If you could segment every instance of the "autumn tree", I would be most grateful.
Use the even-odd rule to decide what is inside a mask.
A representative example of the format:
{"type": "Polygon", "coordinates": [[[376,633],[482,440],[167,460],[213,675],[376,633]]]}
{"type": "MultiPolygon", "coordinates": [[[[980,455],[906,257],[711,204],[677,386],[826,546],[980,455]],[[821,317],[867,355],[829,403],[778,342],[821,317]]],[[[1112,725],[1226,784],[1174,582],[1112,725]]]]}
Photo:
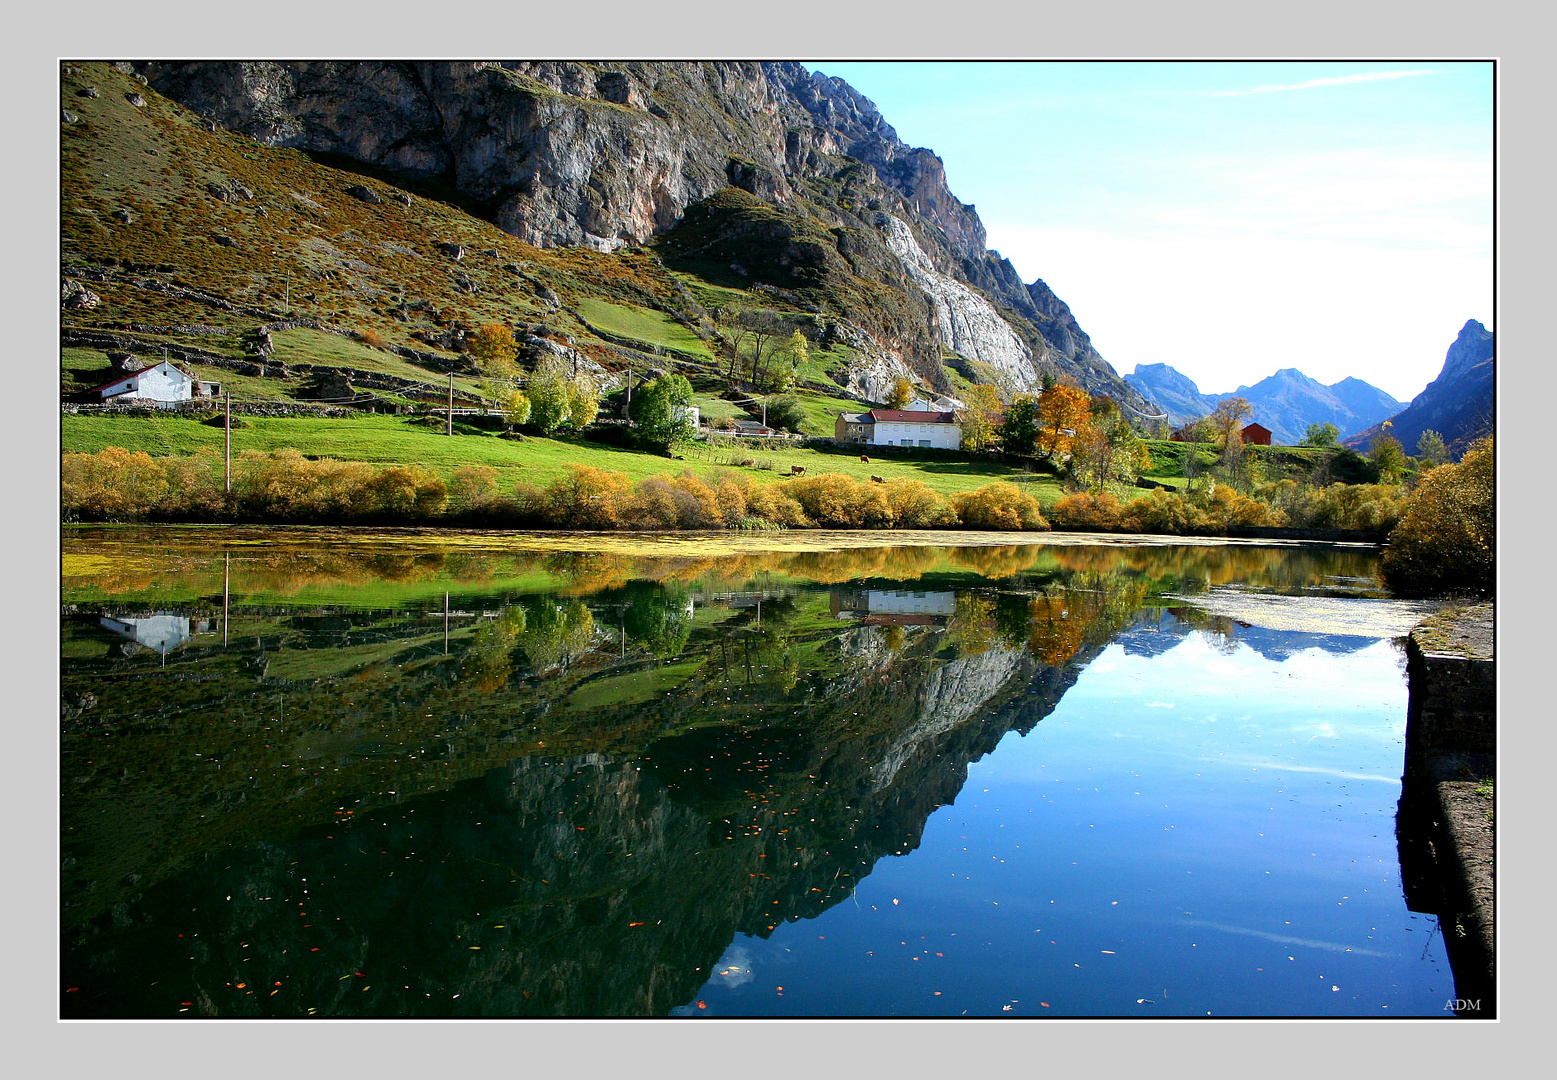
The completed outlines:
{"type": "Polygon", "coordinates": [[[1240,397],[1231,397],[1222,400],[1208,418],[1216,433],[1216,440],[1225,455],[1230,453],[1236,454],[1242,445],[1240,431],[1253,416],[1253,407],[1247,400],[1240,397]]]}
{"type": "Polygon", "coordinates": [[[966,396],[966,406],[962,422],[962,445],[964,449],[979,450],[994,443],[1001,417],[1002,407],[998,392],[994,386],[987,384],[977,384],[972,387],[966,396]]]}
{"type": "Polygon", "coordinates": [[[913,398],[913,386],[909,379],[905,376],[900,375],[895,379],[887,399],[887,407],[896,410],[902,410],[913,398]]]}
{"type": "Polygon", "coordinates": [[[1084,390],[1071,386],[1056,384],[1038,398],[1039,427],[1036,446],[1046,461],[1064,457],[1070,452],[1073,440],[1086,427],[1090,417],[1090,399],[1084,390]]]}
{"type": "Polygon", "coordinates": [[[1464,591],[1492,593],[1496,582],[1496,489],[1493,439],[1489,437],[1475,443],[1458,464],[1446,464],[1428,471],[1421,479],[1399,523],[1390,534],[1382,565],[1385,579],[1392,589],[1405,596],[1464,591]]]}
{"type": "Polygon", "coordinates": [[[510,329],[502,324],[491,323],[480,326],[467,340],[466,347],[477,367],[485,376],[499,378],[515,378],[519,372],[517,361],[518,346],[510,329]]]}
{"type": "Polygon", "coordinates": [[[1072,445],[1071,474],[1079,483],[1092,490],[1102,490],[1111,485],[1132,486],[1141,469],[1150,467],[1151,459],[1147,448],[1113,401],[1105,397],[1093,400],[1088,423],[1078,433],[1072,445]]]}
{"type": "Polygon", "coordinates": [[[569,381],[567,390],[569,413],[567,423],[571,426],[581,429],[594,422],[599,412],[600,405],[599,392],[592,377],[582,373],[569,381]]]}

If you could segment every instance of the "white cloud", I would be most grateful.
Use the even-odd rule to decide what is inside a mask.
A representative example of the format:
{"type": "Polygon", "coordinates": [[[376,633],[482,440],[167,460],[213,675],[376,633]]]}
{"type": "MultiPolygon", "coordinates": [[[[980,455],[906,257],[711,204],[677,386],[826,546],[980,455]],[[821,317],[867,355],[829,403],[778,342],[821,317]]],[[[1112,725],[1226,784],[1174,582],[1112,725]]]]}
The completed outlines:
{"type": "Polygon", "coordinates": [[[1440,73],[1437,69],[1412,69],[1398,71],[1363,73],[1332,77],[1318,78],[1294,84],[1266,85],[1243,89],[1208,91],[1206,95],[1220,97],[1294,91],[1412,77],[1440,73]]]}

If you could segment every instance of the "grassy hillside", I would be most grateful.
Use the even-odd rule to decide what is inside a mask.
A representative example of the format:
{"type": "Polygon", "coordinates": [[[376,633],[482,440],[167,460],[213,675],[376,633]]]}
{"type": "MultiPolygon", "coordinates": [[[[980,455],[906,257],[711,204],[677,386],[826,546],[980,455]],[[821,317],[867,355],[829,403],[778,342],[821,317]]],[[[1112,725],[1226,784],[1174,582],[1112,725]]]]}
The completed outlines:
{"type": "MultiPolygon", "coordinates": [[[[478,382],[458,353],[457,333],[496,321],[574,351],[610,371],[657,366],[715,380],[720,372],[718,333],[704,306],[799,311],[789,300],[668,270],[655,253],[637,248],[606,255],[586,249],[537,250],[468,212],[465,203],[437,185],[407,185],[341,159],[263,146],[202,120],[108,63],[64,64],[61,99],[74,120],[61,125],[61,272],[98,296],[97,305],[63,310],[63,331],[114,331],[147,360],[182,347],[239,361],[247,354],[243,334],[262,324],[302,319],[319,325],[274,334],[277,362],[378,372],[443,388],[452,365],[461,396],[477,392],[478,382]],[[394,355],[394,348],[413,349],[436,363],[394,355]]],[[[308,380],[245,376],[192,362],[198,376],[220,380],[238,399],[275,400],[297,396],[308,380]]],[[[107,350],[71,345],[62,358],[62,393],[73,395],[112,378],[107,350]]],[[[824,350],[799,373],[813,388],[842,393],[829,373],[841,373],[848,350],[824,350]]]]}
{"type": "MultiPolygon", "coordinates": [[[[1047,508],[1062,494],[1056,479],[994,462],[975,460],[874,457],[865,464],[857,453],[834,453],[783,444],[698,445],[686,448],[680,461],[576,438],[507,440],[457,424],[455,437],[448,437],[443,426],[395,416],[368,415],[350,419],[251,417],[233,435],[235,461],[244,449],[271,451],[292,446],[306,456],[375,463],[417,462],[448,480],[461,465],[484,465],[498,469],[505,490],[522,480],[542,486],[565,473],[569,464],[590,465],[625,473],[633,482],[652,475],[689,469],[701,474],[724,468],[738,469],[759,481],[779,480],[798,464],[811,473],[836,472],[864,481],[871,476],[916,478],[943,495],[972,489],[996,479],[1020,483],[1047,508]]],[[[61,423],[61,442],[66,451],[96,452],[111,445],[141,450],[155,456],[207,453],[214,469],[221,470],[224,447],[223,427],[177,416],[121,416],[65,415],[61,423]]]]}

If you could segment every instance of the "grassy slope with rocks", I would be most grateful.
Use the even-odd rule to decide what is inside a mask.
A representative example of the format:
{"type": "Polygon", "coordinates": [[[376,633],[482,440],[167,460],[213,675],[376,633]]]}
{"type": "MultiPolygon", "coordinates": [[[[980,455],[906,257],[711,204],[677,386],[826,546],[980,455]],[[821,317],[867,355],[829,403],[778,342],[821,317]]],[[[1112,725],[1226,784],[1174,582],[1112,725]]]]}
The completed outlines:
{"type": "MultiPolygon", "coordinates": [[[[516,326],[611,370],[665,368],[689,374],[710,417],[761,414],[730,402],[708,308],[767,308],[801,315],[823,305],[889,311],[915,302],[838,264],[815,289],[785,297],[750,289],[727,268],[700,278],[694,260],[669,271],[658,254],[639,248],[608,255],[579,248],[538,250],[467,212],[436,185],[403,187],[343,159],[266,147],[200,119],[110,63],[65,64],[61,98],[76,120],[62,124],[62,277],[78,280],[100,299],[94,307],[64,309],[61,390],[69,400],[116,376],[104,344],[81,344],[84,335],[109,333],[148,363],[168,353],[200,378],[220,382],[237,401],[305,401],[321,373],[331,369],[382,374],[394,385],[356,392],[364,404],[437,406],[446,400],[450,368],[459,404],[474,403],[483,386],[455,345],[457,333],[491,321],[516,326]],[[274,331],[272,360],[287,366],[262,377],[207,359],[252,360],[244,337],[261,324],[307,320],[308,324],[274,331]]],[[[818,344],[798,372],[804,434],[829,435],[836,412],[862,406],[841,385],[852,350],[836,340],[818,344]]],[[[61,430],[64,450],[90,450],[112,444],[156,452],[209,444],[211,429],[195,427],[186,436],[150,436],[178,422],[115,417],[68,417],[61,430]]],[[[369,434],[326,438],[317,426],[278,419],[254,428],[261,448],[289,444],[312,456],[335,452],[387,461],[428,434],[414,429],[398,442],[377,426],[369,434]]],[[[450,457],[549,472],[545,442],[466,442],[410,459],[444,464],[450,457]]],[[[786,216],[733,188],[666,243],[674,261],[710,214],[725,214],[727,202],[768,224],[786,216]]],[[[801,450],[763,452],[788,464],[808,460],[801,450]]],[[[627,472],[662,471],[672,463],[652,457],[627,472]]],[[[588,460],[605,454],[619,468],[630,454],[586,449],[588,460]]],[[[993,465],[970,470],[986,479],[1012,471],[993,465]]],[[[824,228],[813,216],[803,215],[808,230],[824,228]]],[[[795,234],[782,224],[786,247],[795,234]]]]}

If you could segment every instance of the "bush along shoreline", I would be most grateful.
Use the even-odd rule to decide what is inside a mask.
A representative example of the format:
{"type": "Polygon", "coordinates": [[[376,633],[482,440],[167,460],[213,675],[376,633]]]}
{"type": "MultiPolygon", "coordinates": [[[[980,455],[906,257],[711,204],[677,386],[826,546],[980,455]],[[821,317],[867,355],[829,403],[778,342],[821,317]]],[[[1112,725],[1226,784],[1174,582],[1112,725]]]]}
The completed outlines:
{"type": "Polygon", "coordinates": [[[1367,541],[1387,540],[1383,570],[1391,589],[1404,595],[1489,594],[1495,585],[1495,475],[1491,437],[1469,450],[1462,462],[1433,468],[1409,491],[1401,485],[1367,484],[1302,487],[1289,481],[1257,486],[1248,494],[1214,481],[1188,493],[1157,488],[1126,502],[1106,491],[1069,492],[1044,513],[1038,500],[1014,483],[996,481],[946,497],[914,478],[863,481],[835,472],[760,482],[735,469],[656,475],[632,483],[624,473],[578,463],[544,487],[521,481],[505,491],[493,466],[463,466],[446,481],[424,466],[308,458],[293,449],[244,452],[234,463],[231,491],[227,491],[211,456],[156,457],[116,447],[61,456],[61,511],[65,522],[128,522],[434,526],[585,531],[832,529],[949,529],[1007,531],[1051,530],[1226,537],[1265,537],[1309,531],[1367,541]]]}

